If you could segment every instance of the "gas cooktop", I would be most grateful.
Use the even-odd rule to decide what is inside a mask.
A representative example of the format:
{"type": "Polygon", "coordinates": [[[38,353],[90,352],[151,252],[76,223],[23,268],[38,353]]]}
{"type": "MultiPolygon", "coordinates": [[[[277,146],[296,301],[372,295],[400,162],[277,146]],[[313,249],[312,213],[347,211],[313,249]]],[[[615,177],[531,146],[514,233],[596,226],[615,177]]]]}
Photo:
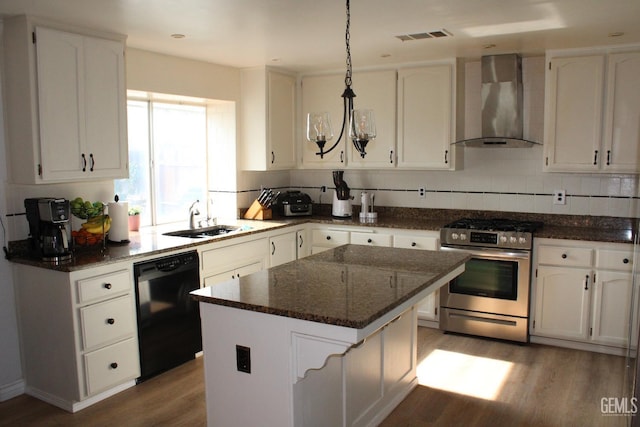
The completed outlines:
{"type": "Polygon", "coordinates": [[[530,250],[532,247],[532,236],[534,232],[542,227],[543,223],[535,221],[520,221],[501,218],[481,219],[464,218],[455,221],[444,226],[441,230],[441,242],[443,246],[471,246],[487,248],[519,249],[530,250]]]}

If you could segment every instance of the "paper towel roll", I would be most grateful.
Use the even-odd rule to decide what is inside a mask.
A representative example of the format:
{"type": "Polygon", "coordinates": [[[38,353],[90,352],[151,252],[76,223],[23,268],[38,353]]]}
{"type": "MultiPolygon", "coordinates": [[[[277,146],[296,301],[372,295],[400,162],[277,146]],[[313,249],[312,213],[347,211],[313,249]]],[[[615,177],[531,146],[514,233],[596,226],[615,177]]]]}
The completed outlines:
{"type": "Polygon", "coordinates": [[[114,242],[129,242],[128,217],[128,203],[120,201],[121,202],[112,202],[108,203],[108,215],[111,217],[112,221],[110,230],[108,234],[108,240],[114,242]]]}

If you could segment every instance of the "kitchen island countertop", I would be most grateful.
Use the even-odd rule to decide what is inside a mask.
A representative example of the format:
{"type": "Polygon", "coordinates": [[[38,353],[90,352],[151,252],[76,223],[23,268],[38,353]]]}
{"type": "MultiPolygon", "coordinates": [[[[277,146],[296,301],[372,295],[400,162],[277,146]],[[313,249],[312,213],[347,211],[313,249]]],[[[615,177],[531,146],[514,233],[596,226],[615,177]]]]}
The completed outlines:
{"type": "Polygon", "coordinates": [[[470,258],[468,254],[453,252],[427,251],[356,245],[346,245],[292,262],[194,291],[192,295],[195,299],[203,302],[352,328],[361,329],[426,289],[466,262],[470,258]]]}

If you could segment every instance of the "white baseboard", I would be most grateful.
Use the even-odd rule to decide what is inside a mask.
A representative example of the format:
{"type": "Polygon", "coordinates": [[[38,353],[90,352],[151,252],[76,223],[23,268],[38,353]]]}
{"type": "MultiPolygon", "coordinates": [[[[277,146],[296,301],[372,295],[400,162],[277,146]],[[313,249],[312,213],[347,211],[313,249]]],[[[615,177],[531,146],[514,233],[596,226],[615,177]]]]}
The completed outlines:
{"type": "Polygon", "coordinates": [[[135,380],[132,380],[78,402],[66,400],[34,388],[27,388],[25,392],[30,395],[38,399],[60,408],[68,412],[74,413],[86,408],[98,402],[136,385],[135,380]]]}
{"type": "Polygon", "coordinates": [[[21,379],[10,383],[0,386],[0,402],[3,402],[12,398],[20,395],[25,393],[25,381],[21,379]]]}
{"type": "MultiPolygon", "coordinates": [[[[587,343],[568,340],[530,335],[530,342],[533,343],[542,344],[574,349],[621,356],[626,356],[627,350],[624,348],[587,343]]],[[[632,350],[632,357],[635,357],[636,350],[632,350]]]]}

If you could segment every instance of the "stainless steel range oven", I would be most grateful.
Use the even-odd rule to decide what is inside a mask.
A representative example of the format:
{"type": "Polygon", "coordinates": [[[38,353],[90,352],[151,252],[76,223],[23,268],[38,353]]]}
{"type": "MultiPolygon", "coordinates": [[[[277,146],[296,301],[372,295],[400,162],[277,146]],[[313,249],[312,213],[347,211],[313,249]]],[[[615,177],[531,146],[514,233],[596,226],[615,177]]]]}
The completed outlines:
{"type": "Polygon", "coordinates": [[[440,294],[440,328],[445,331],[463,333],[528,343],[528,325],[532,238],[532,233],[543,224],[536,222],[528,222],[499,219],[462,219],[447,225],[441,229],[441,250],[468,252],[473,257],[466,264],[465,272],[442,288],[440,294]]]}

